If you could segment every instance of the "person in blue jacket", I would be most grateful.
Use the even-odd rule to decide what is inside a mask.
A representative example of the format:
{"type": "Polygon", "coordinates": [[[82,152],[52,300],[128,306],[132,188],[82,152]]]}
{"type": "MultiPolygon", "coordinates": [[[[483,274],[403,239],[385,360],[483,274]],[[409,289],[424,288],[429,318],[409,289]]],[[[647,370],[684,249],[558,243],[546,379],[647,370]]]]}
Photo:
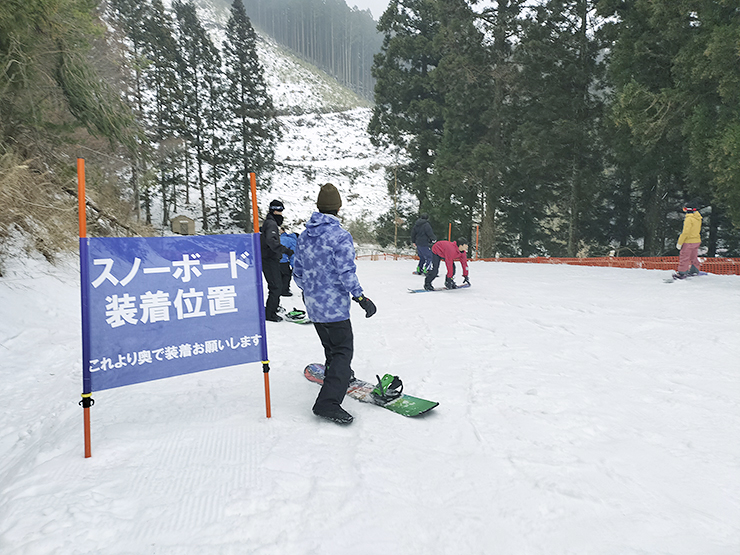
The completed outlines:
{"type": "Polygon", "coordinates": [[[334,184],[326,183],[320,190],[317,202],[318,212],[314,212],[306,224],[306,230],[298,237],[293,274],[294,281],[303,292],[307,313],[314,325],[325,352],[325,375],[323,384],[313,407],[313,414],[343,424],[350,424],[354,418],[341,407],[348,385],[353,376],[351,365],[353,354],[353,334],[350,319],[350,298],[359,303],[368,318],[375,314],[376,308],[373,302],[365,296],[356,274],[355,253],[352,235],[341,227],[337,214],[342,205],[341,197],[334,184]]]}
{"type": "MultiPolygon", "coordinates": [[[[286,251],[282,256],[280,263],[280,268],[282,280],[282,287],[281,296],[293,296],[289,286],[291,282],[295,255],[293,253],[289,256],[286,251]]],[[[283,230],[280,236],[280,241],[283,246],[294,252],[296,248],[297,238],[297,233],[289,233],[283,230]]]]}

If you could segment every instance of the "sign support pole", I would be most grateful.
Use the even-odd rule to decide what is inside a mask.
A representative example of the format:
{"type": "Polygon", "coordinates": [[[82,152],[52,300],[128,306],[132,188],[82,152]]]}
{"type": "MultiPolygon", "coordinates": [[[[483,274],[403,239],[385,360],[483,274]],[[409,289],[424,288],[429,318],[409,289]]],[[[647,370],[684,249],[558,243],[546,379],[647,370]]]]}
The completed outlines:
{"type": "MultiPolygon", "coordinates": [[[[269,363],[267,351],[266,330],[265,319],[261,317],[261,331],[262,335],[265,340],[261,342],[262,348],[262,358],[265,396],[266,410],[266,417],[271,418],[270,384],[269,381],[269,363]]],[[[253,225],[254,233],[259,235],[259,222],[258,207],[256,197],[256,174],[250,171],[250,182],[252,203],[253,225]]],[[[258,272],[258,278],[262,276],[261,261],[261,250],[259,250],[260,254],[257,258],[258,272]]],[[[260,302],[264,307],[263,290],[260,285],[257,289],[260,302]]],[[[256,243],[261,245],[261,242],[256,243]]]]}
{"type": "Polygon", "coordinates": [[[88,259],[88,244],[86,230],[86,205],[85,182],[85,160],[78,157],[77,162],[78,190],[78,210],[81,286],[81,311],[82,335],[83,392],[80,404],[83,408],[84,418],[84,440],[85,458],[91,457],[91,437],[90,408],[94,403],[91,394],[91,382],[89,374],[90,343],[88,284],[89,280],[88,259]]]}

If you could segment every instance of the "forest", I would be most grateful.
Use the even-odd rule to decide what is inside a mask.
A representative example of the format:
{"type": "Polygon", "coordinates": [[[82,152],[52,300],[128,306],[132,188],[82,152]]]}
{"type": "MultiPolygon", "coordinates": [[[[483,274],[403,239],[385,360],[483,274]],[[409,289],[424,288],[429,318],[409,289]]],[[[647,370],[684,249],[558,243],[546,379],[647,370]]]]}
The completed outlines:
{"type": "Polygon", "coordinates": [[[382,39],[370,12],[348,7],[344,0],[244,0],[245,8],[254,26],[336,78],[339,82],[365,97],[373,99],[374,81],[371,71],[374,56],[380,49],[382,39]]]}
{"type": "MultiPolygon", "coordinates": [[[[199,203],[203,232],[235,225],[252,231],[249,173],[266,174],[274,165],[274,146],[280,131],[256,50],[257,36],[240,0],[233,1],[223,43],[217,47],[199,19],[195,3],[175,1],[169,11],[160,0],[111,0],[104,5],[92,0],[40,0],[37,6],[27,3],[0,7],[0,46],[4,71],[0,91],[0,148],[4,156],[0,184],[14,208],[2,210],[0,229],[7,238],[14,224],[32,235],[49,226],[48,219],[66,210],[75,190],[70,184],[69,166],[74,152],[82,152],[96,163],[88,178],[95,201],[87,206],[94,213],[92,234],[152,233],[151,224],[165,226],[180,204],[199,203]],[[43,182],[44,201],[27,202],[27,182],[43,182]],[[26,217],[28,207],[45,204],[56,209],[26,217]],[[153,204],[157,203],[162,221],[153,222],[153,204]]],[[[49,232],[47,242],[60,233],[49,232]]]]}
{"type": "Polygon", "coordinates": [[[450,222],[472,238],[479,225],[483,256],[591,256],[608,254],[661,256],[676,254],[675,239],[681,228],[682,203],[697,198],[703,209],[708,255],[739,255],[740,206],[740,6],[730,0],[504,0],[486,4],[462,0],[393,0],[377,25],[385,39],[372,69],[377,81],[371,132],[376,143],[391,145],[408,154],[409,162],[397,170],[399,183],[418,197],[420,209],[440,222],[450,222]]]}
{"type": "MultiPolygon", "coordinates": [[[[411,193],[419,204],[401,217],[412,224],[419,211],[475,241],[478,229],[482,256],[529,256],[674,255],[684,201],[700,199],[708,257],[740,255],[740,9],[730,0],[510,0],[482,3],[472,0],[392,0],[376,26],[381,41],[371,61],[374,107],[368,131],[376,144],[396,149],[403,163],[389,169],[389,182],[411,193]]],[[[150,234],[154,205],[165,223],[181,203],[199,202],[204,233],[238,226],[251,231],[248,172],[257,172],[268,189],[279,127],[257,55],[253,18],[290,43],[306,57],[317,56],[349,80],[361,73],[348,59],[364,60],[370,49],[359,26],[350,34],[322,9],[369,18],[369,12],[336,8],[334,0],[233,1],[223,44],[216,46],[198,18],[195,3],[176,1],[167,10],[161,0],[7,0],[0,6],[0,238],[7,241],[17,227],[36,237],[34,248],[51,256],[59,249],[74,201],[70,160],[82,150],[96,161],[88,178],[95,195],[87,207],[93,213],[91,234],[150,234]]],[[[395,222],[388,213],[374,223],[380,239],[395,222]]]]}

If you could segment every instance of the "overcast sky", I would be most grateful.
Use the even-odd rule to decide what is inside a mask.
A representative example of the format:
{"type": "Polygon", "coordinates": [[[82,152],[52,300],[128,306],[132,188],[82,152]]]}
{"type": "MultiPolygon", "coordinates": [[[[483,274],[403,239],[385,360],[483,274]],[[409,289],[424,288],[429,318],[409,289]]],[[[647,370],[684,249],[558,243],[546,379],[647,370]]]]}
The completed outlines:
{"type": "Polygon", "coordinates": [[[345,0],[349,7],[353,7],[355,6],[362,10],[366,9],[370,9],[374,19],[377,21],[383,13],[389,4],[389,0],[345,0]]]}

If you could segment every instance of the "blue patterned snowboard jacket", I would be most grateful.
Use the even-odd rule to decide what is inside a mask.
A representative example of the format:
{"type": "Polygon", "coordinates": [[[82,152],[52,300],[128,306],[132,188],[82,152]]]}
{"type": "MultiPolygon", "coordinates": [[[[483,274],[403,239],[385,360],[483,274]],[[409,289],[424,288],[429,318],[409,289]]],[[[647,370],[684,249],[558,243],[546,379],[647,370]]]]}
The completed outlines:
{"type": "Polygon", "coordinates": [[[298,238],[295,257],[293,278],[298,287],[303,290],[305,303],[309,318],[314,322],[323,323],[337,322],[349,319],[351,301],[350,297],[361,296],[363,292],[356,274],[355,253],[352,235],[341,227],[339,219],[332,215],[314,212],[306,225],[306,229],[298,238]]]}

